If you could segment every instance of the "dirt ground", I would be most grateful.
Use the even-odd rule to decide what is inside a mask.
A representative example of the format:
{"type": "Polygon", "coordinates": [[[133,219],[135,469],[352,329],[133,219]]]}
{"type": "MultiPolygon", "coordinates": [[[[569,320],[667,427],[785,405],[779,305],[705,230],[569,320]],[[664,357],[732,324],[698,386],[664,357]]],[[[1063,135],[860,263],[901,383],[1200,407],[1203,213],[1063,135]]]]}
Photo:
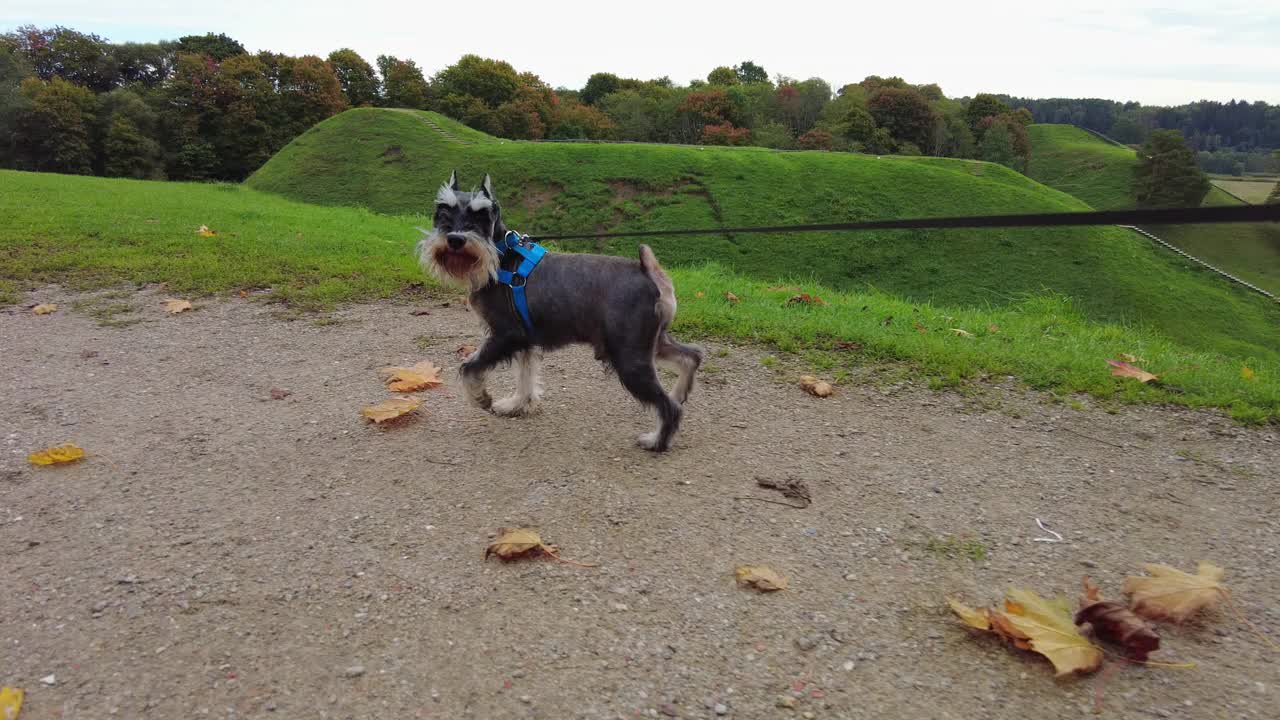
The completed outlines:
{"type": "Polygon", "coordinates": [[[1164,647],[1152,660],[1197,664],[1193,670],[1126,665],[1086,678],[1055,679],[1047,661],[966,631],[944,607],[947,594],[985,604],[1013,584],[1075,597],[1084,572],[1117,597],[1124,576],[1150,561],[1191,569],[1203,558],[1224,565],[1239,608],[1272,638],[1280,636],[1280,443],[1275,429],[1247,431],[1214,414],[1170,409],[1078,410],[999,384],[976,398],[900,385],[845,387],[826,401],[804,395],[758,348],[713,344],[672,453],[657,457],[632,445],[652,420],[583,350],[549,356],[545,410],[525,420],[495,418],[465,405],[456,379],[454,347],[479,337],[477,320],[457,305],[414,317],[409,306],[383,303],[343,309],[326,321],[281,318],[273,306],[243,300],[207,301],[188,314],[167,317],[154,293],[77,296],[49,287],[28,299],[63,306],[46,317],[17,306],[0,311],[0,559],[0,683],[28,691],[22,718],[849,718],[1078,718],[1100,710],[1112,718],[1274,718],[1280,702],[1280,656],[1224,609],[1163,632],[1164,647]],[[447,366],[448,383],[424,394],[420,418],[392,427],[371,427],[357,412],[385,395],[376,370],[425,359],[447,366]],[[529,525],[590,569],[544,561],[505,564],[481,559],[495,529],[529,525]],[[790,578],[791,589],[768,596],[735,586],[733,567],[767,562],[790,578]],[[757,479],[805,481],[814,503],[802,511],[734,497],[782,498],[756,486],[757,479]],[[87,460],[61,467],[32,467],[27,453],[66,440],[86,448],[87,460]],[[1042,543],[1037,517],[1066,540],[1042,543]]]}

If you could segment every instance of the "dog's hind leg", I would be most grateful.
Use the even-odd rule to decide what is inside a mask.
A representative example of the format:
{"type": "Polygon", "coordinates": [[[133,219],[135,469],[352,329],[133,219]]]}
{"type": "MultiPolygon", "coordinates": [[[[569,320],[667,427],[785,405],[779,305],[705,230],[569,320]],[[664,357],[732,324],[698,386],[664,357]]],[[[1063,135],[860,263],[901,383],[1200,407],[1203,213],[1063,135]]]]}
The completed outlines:
{"type": "Polygon", "coordinates": [[[656,349],[656,358],[659,363],[679,373],[679,377],[671,393],[671,398],[682,406],[687,401],[694,384],[695,374],[703,360],[703,351],[698,347],[681,343],[675,340],[664,330],[659,334],[656,349]]]}
{"type": "Polygon", "coordinates": [[[503,338],[489,337],[477,352],[461,365],[460,372],[467,398],[472,404],[482,409],[489,410],[493,405],[492,399],[485,386],[485,382],[488,374],[494,366],[509,359],[523,348],[510,340],[503,338]]]}
{"type": "Polygon", "coordinates": [[[655,367],[651,361],[637,360],[633,359],[621,362],[615,357],[614,366],[620,380],[626,389],[645,406],[654,407],[658,416],[658,426],[655,431],[643,434],[637,438],[637,442],[641,447],[658,452],[663,452],[669,449],[672,439],[678,428],[682,414],[681,405],[670,397],[663,389],[658,379],[655,367]]]}
{"type": "Polygon", "coordinates": [[[514,395],[495,401],[492,406],[492,413],[503,416],[518,416],[532,413],[536,409],[541,398],[543,388],[540,376],[541,362],[541,353],[533,348],[516,352],[514,359],[517,373],[517,387],[514,395]]]}

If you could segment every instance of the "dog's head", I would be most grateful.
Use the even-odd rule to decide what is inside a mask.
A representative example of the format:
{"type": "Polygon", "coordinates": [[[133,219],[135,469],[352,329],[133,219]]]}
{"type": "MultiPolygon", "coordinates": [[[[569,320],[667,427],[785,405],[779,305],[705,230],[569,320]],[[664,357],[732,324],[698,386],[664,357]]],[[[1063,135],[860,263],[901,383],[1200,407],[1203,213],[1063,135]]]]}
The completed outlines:
{"type": "Polygon", "coordinates": [[[506,229],[501,219],[500,208],[493,191],[490,177],[486,173],[480,189],[470,192],[460,191],[455,170],[436,194],[433,227],[418,244],[418,255],[422,266],[442,281],[470,286],[473,290],[482,287],[493,279],[499,267],[499,256],[495,242],[506,234],[506,229]]]}

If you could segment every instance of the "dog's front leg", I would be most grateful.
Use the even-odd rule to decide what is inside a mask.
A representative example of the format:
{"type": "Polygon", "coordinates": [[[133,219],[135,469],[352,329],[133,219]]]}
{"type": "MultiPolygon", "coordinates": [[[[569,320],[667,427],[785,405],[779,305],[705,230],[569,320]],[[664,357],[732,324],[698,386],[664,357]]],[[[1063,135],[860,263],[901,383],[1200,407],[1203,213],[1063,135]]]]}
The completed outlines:
{"type": "Polygon", "coordinates": [[[542,385],[540,377],[541,353],[534,349],[525,349],[516,353],[514,357],[517,373],[517,386],[514,395],[495,401],[492,406],[492,410],[496,415],[512,417],[529,414],[536,410],[542,393],[542,385]]]}
{"type": "Polygon", "coordinates": [[[506,340],[490,337],[484,343],[479,350],[460,366],[460,374],[469,402],[482,409],[489,410],[494,403],[484,384],[488,374],[494,366],[508,359],[521,348],[506,340]]]}

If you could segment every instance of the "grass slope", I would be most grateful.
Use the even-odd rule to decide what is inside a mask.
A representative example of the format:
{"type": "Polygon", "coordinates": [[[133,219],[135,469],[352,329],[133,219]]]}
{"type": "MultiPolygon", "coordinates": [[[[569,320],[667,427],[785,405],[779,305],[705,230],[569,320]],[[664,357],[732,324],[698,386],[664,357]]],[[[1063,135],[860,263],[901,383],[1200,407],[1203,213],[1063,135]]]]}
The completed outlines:
{"type": "MultiPolygon", "coordinates": [[[[436,188],[454,167],[462,171],[464,185],[491,171],[510,226],[531,233],[752,225],[912,216],[1084,210],[1085,204],[998,165],[942,159],[868,156],[817,152],[787,153],[754,148],[705,148],[647,145],[492,142],[463,145],[447,139],[421,119],[459,136],[468,130],[437,114],[363,109],[329,118],[295,140],[247,181],[251,187],[314,203],[362,206],[385,213],[421,212],[430,208],[436,188]]],[[[1280,345],[1280,310],[1204,272],[1194,270],[1130,232],[1111,227],[1034,230],[900,232],[656,239],[651,243],[666,264],[691,265],[714,261],[735,272],[769,280],[791,277],[844,289],[876,288],[911,300],[951,306],[1005,306],[1046,290],[1066,294],[1090,317],[1149,325],[1188,345],[1239,356],[1275,356],[1280,345]]],[[[636,245],[624,239],[599,248],[631,256],[636,245]]]]}
{"type": "MultiPolygon", "coordinates": [[[[269,286],[273,298],[319,308],[341,301],[421,293],[424,278],[410,255],[422,217],[378,215],[362,209],[306,205],[238,186],[165,183],[0,171],[0,291],[12,303],[23,288],[49,283],[88,288],[124,283],[166,283],[174,294],[221,294],[269,286]],[[213,238],[198,237],[193,231],[203,223],[218,231],[213,238]]],[[[1164,402],[1225,408],[1244,422],[1265,422],[1280,419],[1280,360],[1262,358],[1238,359],[1190,348],[1151,331],[1089,320],[1060,296],[1039,296],[992,308],[952,308],[910,302],[877,292],[837,291],[810,283],[802,288],[825,299],[821,307],[786,303],[796,290],[737,275],[716,264],[672,269],[680,305],[676,330],[683,335],[761,342],[803,354],[838,381],[863,371],[869,360],[904,360],[942,387],[985,374],[1015,374],[1032,386],[1060,393],[1089,392],[1109,403],[1164,402]],[[1102,360],[1125,352],[1139,355],[1148,370],[1166,374],[1165,388],[1112,378],[1102,360]],[[861,343],[860,351],[837,351],[841,342],[861,343]],[[1241,376],[1244,363],[1257,373],[1253,381],[1241,376]],[[734,305],[723,298],[729,290],[742,299],[734,305]]]]}
{"type": "MultiPolygon", "coordinates": [[[[1079,128],[1068,125],[1036,124],[1028,128],[1032,146],[1032,159],[1027,175],[1040,182],[1078,197],[1098,210],[1134,208],[1133,173],[1138,161],[1135,153],[1107,142],[1079,128]]],[[[1186,251],[1273,293],[1280,294],[1280,225],[1260,224],[1152,226],[1147,229],[1186,251]]],[[[1205,206],[1237,205],[1242,202],[1214,186],[1204,201],[1205,206]]]]}

